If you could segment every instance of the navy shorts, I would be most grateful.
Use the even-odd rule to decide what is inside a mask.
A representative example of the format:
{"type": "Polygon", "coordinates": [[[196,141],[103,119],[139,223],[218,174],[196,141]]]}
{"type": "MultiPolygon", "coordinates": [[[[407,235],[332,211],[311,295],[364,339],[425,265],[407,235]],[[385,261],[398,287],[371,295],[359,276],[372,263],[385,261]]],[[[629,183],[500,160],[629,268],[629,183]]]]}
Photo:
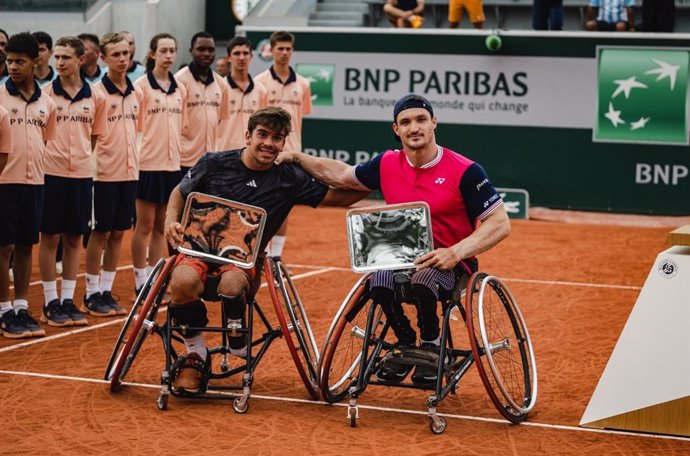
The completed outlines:
{"type": "Polygon", "coordinates": [[[39,242],[39,231],[44,201],[44,185],[16,184],[0,184],[0,245],[32,245],[39,242]]]}
{"type": "Polygon", "coordinates": [[[106,182],[96,181],[94,184],[94,208],[95,224],[92,229],[99,232],[106,232],[115,230],[120,231],[124,231],[132,228],[135,211],[135,204],[137,189],[137,181],[111,182],[106,182]]]}
{"type": "Polygon", "coordinates": [[[173,189],[180,183],[182,176],[181,171],[140,171],[137,192],[137,199],[157,204],[167,204],[170,195],[173,189]]]}
{"type": "Polygon", "coordinates": [[[93,192],[93,178],[68,178],[56,176],[45,175],[45,199],[40,232],[53,235],[63,233],[81,235],[87,231],[91,217],[93,192]]]}

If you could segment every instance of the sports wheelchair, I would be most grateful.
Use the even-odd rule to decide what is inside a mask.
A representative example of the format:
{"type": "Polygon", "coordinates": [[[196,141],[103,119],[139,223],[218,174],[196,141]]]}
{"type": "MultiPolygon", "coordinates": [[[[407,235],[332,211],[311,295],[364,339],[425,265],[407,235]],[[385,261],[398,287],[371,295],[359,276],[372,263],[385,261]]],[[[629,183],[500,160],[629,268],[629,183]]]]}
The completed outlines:
{"type": "MultiPolygon", "coordinates": [[[[225,308],[221,306],[221,326],[199,328],[177,325],[167,311],[162,318],[161,313],[166,310],[166,293],[177,255],[158,262],[142,287],[120,332],[105,371],[105,380],[109,381],[112,393],[120,390],[127,374],[146,339],[152,333],[161,337],[165,354],[165,365],[160,378],[161,387],[156,402],[160,410],[167,409],[169,396],[211,399],[233,399],[233,410],[238,413],[247,413],[255,370],[272,343],[279,338],[284,338],[300,377],[310,396],[315,399],[319,398],[318,371],[319,352],[307,316],[287,267],[280,259],[268,257],[258,261],[254,284],[247,300],[246,327],[237,324],[237,320],[226,319],[225,308]],[[220,334],[220,345],[208,348],[211,362],[198,394],[173,390],[173,367],[179,355],[177,347],[183,346],[181,335],[188,331],[195,331],[220,334]],[[260,286],[261,274],[265,277],[266,284],[276,315],[277,325],[272,324],[255,296],[260,286]],[[245,334],[249,342],[246,356],[231,364],[229,337],[245,334]],[[231,385],[220,380],[241,374],[241,385],[231,385]],[[255,329],[260,329],[260,335],[256,336],[255,329]]],[[[232,263],[246,266],[252,264],[253,249],[259,247],[265,215],[261,209],[193,192],[188,198],[183,219],[185,242],[178,250],[204,260],[224,264],[232,263]],[[220,211],[224,215],[210,224],[208,217],[210,213],[220,211]],[[249,225],[251,229],[237,235],[234,225],[249,225]],[[199,228],[203,228],[202,239],[198,236],[199,228]]],[[[221,300],[216,292],[220,277],[209,275],[202,298],[205,302],[221,300]]]]}
{"type": "MultiPolygon", "coordinates": [[[[338,310],[326,336],[319,365],[320,383],[323,397],[329,404],[349,399],[347,415],[351,427],[355,427],[359,416],[357,399],[371,385],[432,390],[427,400],[430,429],[435,434],[443,433],[446,428],[446,419],[437,413],[437,406],[449,394],[456,394],[461,377],[475,364],[483,384],[494,406],[509,421],[516,424],[524,421],[537,401],[537,369],[531,340],[522,314],[508,287],[498,278],[479,271],[460,279],[452,293],[441,300],[443,314],[439,353],[414,349],[399,349],[395,347],[393,332],[381,307],[372,301],[369,284],[373,274],[369,272],[359,279],[338,310]],[[434,366],[438,371],[435,387],[421,387],[408,382],[391,383],[372,377],[393,356],[401,364],[434,366]]],[[[354,234],[367,231],[367,223],[354,217],[363,214],[370,218],[374,214],[376,228],[381,229],[381,220],[392,219],[386,213],[393,210],[407,211],[410,205],[396,205],[354,210],[348,213],[348,230],[353,268],[357,272],[391,266],[372,263],[363,268],[356,260],[367,257],[357,250],[382,250],[380,243],[371,242],[371,234],[364,243],[354,234]]],[[[396,295],[409,303],[409,294],[404,291],[409,285],[410,269],[395,272],[396,295]]],[[[397,249],[405,248],[405,242],[400,240],[405,230],[399,229],[395,237],[390,233],[380,238],[397,249]]],[[[411,264],[394,257],[394,261],[409,268],[411,264]]],[[[415,221],[416,228],[425,220],[415,221]]],[[[413,252],[411,259],[419,256],[413,252]]]]}

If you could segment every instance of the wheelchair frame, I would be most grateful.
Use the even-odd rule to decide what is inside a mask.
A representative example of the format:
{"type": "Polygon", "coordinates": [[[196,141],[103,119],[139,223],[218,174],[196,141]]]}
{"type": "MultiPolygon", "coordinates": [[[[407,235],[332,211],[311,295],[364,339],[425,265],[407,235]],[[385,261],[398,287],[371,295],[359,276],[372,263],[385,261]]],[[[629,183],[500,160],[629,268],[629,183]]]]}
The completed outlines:
{"type": "MultiPolygon", "coordinates": [[[[163,343],[166,359],[161,376],[161,387],[156,402],[160,410],[167,409],[169,396],[233,400],[233,410],[238,413],[247,413],[255,370],[271,344],[277,338],[284,337],[301,379],[311,397],[317,399],[319,395],[317,368],[320,357],[307,316],[287,267],[283,262],[266,256],[262,264],[264,271],[257,271],[257,283],[253,284],[252,298],[247,301],[247,328],[213,327],[198,328],[173,325],[168,311],[162,324],[157,323],[158,316],[177,256],[161,259],[153,269],[137,298],[121,330],[106,368],[104,379],[110,381],[111,392],[119,391],[126,375],[147,336],[152,333],[159,335],[163,343]],[[183,342],[178,332],[193,331],[221,333],[221,346],[209,348],[211,362],[208,378],[202,379],[201,392],[192,394],[173,390],[171,369],[178,356],[172,341],[183,342]],[[244,332],[251,342],[243,364],[230,369],[228,361],[229,348],[228,337],[237,335],[244,332]],[[255,298],[261,273],[265,275],[267,286],[278,320],[278,327],[273,327],[255,298]],[[242,373],[242,385],[218,385],[208,384],[209,380],[224,379],[242,373]],[[255,311],[263,325],[264,332],[255,341],[253,334],[255,311]],[[221,355],[220,372],[213,372],[212,355],[221,355]],[[214,394],[207,391],[242,391],[238,394],[214,394]],[[258,347],[258,351],[253,355],[253,347],[258,347]]],[[[218,301],[215,291],[218,281],[209,277],[203,298],[209,301],[218,301]]],[[[223,306],[221,306],[222,322],[226,321],[223,306]]]]}
{"type": "Polygon", "coordinates": [[[450,299],[442,301],[443,320],[436,386],[430,388],[404,383],[394,383],[371,379],[384,362],[383,352],[392,350],[395,344],[385,340],[390,327],[381,308],[372,302],[368,289],[369,274],[360,278],[348,295],[338,311],[328,331],[322,351],[323,355],[319,368],[323,397],[330,404],[349,397],[347,416],[351,427],[355,427],[359,416],[357,400],[370,385],[432,390],[427,399],[430,430],[437,435],[445,431],[446,419],[437,414],[437,406],[450,393],[455,394],[460,380],[472,365],[476,364],[483,384],[493,404],[506,419],[515,424],[524,421],[536,402],[537,394],[537,374],[533,348],[523,317],[509,289],[496,277],[478,272],[469,277],[467,289],[459,282],[450,299]],[[463,348],[454,346],[451,321],[456,320],[455,309],[459,311],[468,332],[471,348],[463,348]],[[361,350],[349,350],[352,358],[341,363],[340,343],[361,345],[361,350]],[[335,381],[331,378],[338,366],[344,366],[343,373],[337,373],[335,381]],[[514,375],[516,369],[521,369],[522,375],[514,375]],[[365,311],[366,319],[357,319],[365,311]],[[502,365],[509,362],[508,370],[502,365]],[[514,357],[515,350],[520,356],[514,357]]]}

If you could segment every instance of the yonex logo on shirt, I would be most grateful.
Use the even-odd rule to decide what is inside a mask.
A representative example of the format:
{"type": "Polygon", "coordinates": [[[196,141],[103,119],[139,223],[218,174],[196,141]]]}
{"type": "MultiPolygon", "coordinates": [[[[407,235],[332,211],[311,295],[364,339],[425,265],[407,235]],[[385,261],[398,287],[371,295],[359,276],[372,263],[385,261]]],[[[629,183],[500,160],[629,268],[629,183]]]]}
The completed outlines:
{"type": "Polygon", "coordinates": [[[253,179],[245,185],[252,187],[257,188],[257,185],[254,179],[253,179]]]}
{"type": "Polygon", "coordinates": [[[447,179],[443,178],[437,178],[435,181],[436,184],[441,184],[447,179]]]}

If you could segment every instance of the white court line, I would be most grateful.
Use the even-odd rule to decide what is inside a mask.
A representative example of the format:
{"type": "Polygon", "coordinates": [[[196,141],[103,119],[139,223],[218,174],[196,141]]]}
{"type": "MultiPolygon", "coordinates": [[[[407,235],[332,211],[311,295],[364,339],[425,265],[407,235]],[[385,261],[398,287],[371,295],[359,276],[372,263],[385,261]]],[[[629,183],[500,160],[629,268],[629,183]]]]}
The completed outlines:
{"type": "MultiPolygon", "coordinates": [[[[68,336],[74,334],[94,330],[124,322],[127,317],[116,319],[95,325],[83,327],[82,328],[59,333],[49,336],[35,339],[2,348],[0,348],[0,353],[6,352],[33,345],[43,343],[68,336]]],[[[292,280],[296,280],[321,274],[331,272],[334,268],[326,267],[322,270],[308,272],[291,276],[292,280]]],[[[261,288],[266,287],[266,283],[262,283],[261,288]]],[[[131,266],[126,267],[122,269],[131,268],[131,266]]],[[[158,312],[166,310],[162,308],[158,312]]]]}
{"type": "MultiPolygon", "coordinates": [[[[576,426],[531,422],[524,422],[519,425],[524,426],[575,432],[584,432],[632,437],[690,442],[690,438],[677,436],[639,433],[601,429],[584,428],[576,426]]],[[[0,370],[0,374],[69,381],[103,384],[111,384],[107,380],[70,376],[18,371],[0,370]]],[[[319,401],[295,398],[252,394],[251,398],[274,401],[320,405],[325,405],[337,407],[349,407],[346,403],[329,404],[323,401],[319,401]]],[[[483,422],[514,426],[506,420],[455,414],[439,413],[438,415],[448,418],[460,420],[483,422]]],[[[414,410],[358,404],[358,408],[368,410],[406,414],[429,416],[426,411],[414,410]]],[[[159,390],[161,385],[140,383],[123,382],[123,385],[159,390]]],[[[210,391],[210,394],[237,396],[237,393],[210,391]]]]}
{"type": "MultiPolygon", "coordinates": [[[[507,278],[499,277],[502,280],[506,282],[527,283],[541,284],[567,286],[601,288],[606,288],[630,290],[641,290],[641,287],[637,286],[620,285],[612,284],[599,284],[583,282],[561,281],[530,279],[507,278]]],[[[326,266],[319,266],[296,264],[290,264],[289,267],[309,269],[317,269],[326,268],[326,266]]],[[[336,271],[341,271],[352,272],[351,268],[335,267],[330,267],[331,270],[336,271]]]]}

